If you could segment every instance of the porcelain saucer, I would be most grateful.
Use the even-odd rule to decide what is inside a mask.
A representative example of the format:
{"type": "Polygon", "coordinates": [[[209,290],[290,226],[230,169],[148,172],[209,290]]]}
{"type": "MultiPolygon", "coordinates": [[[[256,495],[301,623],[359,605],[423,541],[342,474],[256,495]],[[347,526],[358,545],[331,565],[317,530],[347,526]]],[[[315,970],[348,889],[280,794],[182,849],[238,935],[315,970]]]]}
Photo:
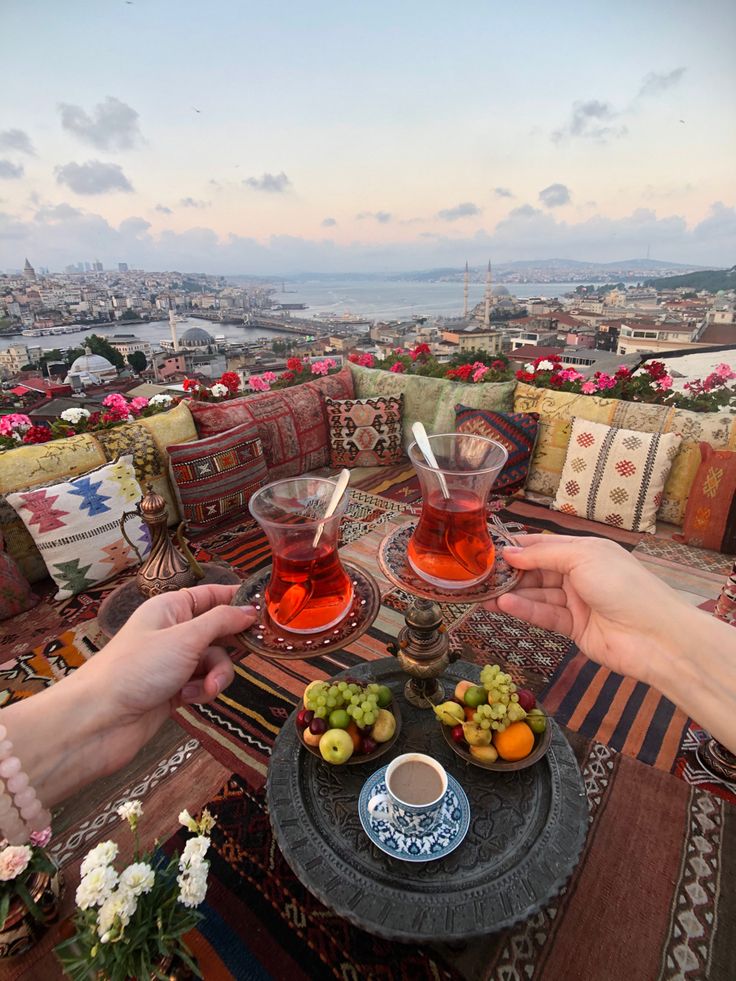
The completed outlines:
{"type": "Polygon", "coordinates": [[[448,787],[443,803],[440,821],[433,831],[421,836],[406,836],[389,822],[377,818],[369,813],[368,803],[376,794],[386,794],[385,774],[388,767],[384,766],[368,778],[361,791],[358,802],[358,811],[361,823],[367,835],[378,848],[397,859],[410,862],[427,862],[442,858],[454,850],[463,840],[468,830],[470,821],[470,808],[467,796],[455,778],[448,774],[448,787]]]}

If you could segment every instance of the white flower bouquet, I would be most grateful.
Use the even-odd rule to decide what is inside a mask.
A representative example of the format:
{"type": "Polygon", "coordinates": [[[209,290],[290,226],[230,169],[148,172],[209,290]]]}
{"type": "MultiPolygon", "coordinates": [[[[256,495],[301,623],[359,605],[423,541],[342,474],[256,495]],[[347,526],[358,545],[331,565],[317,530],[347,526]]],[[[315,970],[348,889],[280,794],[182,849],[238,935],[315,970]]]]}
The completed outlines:
{"type": "Polygon", "coordinates": [[[209,834],[215,822],[206,809],[197,821],[184,810],[178,818],[193,835],[187,842],[181,855],[168,859],[156,849],[142,854],[137,827],[143,812],[141,801],[132,800],[118,807],[118,815],[127,821],[135,837],[134,860],[119,873],[113,865],[118,853],[118,845],[111,841],[102,842],[88,853],[81,865],[81,880],[76,893],[75,935],[58,946],[56,951],[66,974],[76,981],[87,981],[91,970],[112,981],[124,981],[128,978],[169,978],[164,964],[172,957],[183,961],[197,976],[201,975],[182,937],[202,919],[197,909],[205,898],[209,865],[205,857],[210,844],[209,834]]]}

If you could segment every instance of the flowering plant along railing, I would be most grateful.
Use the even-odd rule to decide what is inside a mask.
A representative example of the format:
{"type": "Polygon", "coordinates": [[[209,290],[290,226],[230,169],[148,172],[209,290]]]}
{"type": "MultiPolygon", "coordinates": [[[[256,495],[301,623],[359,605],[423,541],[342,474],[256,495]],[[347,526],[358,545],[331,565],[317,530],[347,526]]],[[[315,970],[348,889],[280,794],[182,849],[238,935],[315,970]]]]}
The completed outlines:
{"type": "Polygon", "coordinates": [[[429,345],[422,343],[411,349],[396,348],[392,353],[381,359],[377,359],[371,353],[354,354],[349,356],[349,361],[365,367],[376,368],[404,374],[414,374],[431,377],[445,378],[466,383],[486,383],[504,381],[511,378],[508,361],[504,355],[490,355],[486,352],[474,351],[463,354],[456,354],[447,362],[440,362],[432,354],[429,345]]]}
{"type": "Polygon", "coordinates": [[[736,378],[736,373],[726,364],[720,364],[704,379],[684,384],[684,393],[673,390],[673,379],[662,362],[652,361],[633,371],[622,365],[613,374],[597,371],[590,379],[572,367],[565,367],[558,355],[534,360],[516,372],[517,379],[532,386],[587,395],[595,395],[628,401],[671,405],[696,411],[714,411],[736,405],[736,387],[732,383],[736,378]]]}

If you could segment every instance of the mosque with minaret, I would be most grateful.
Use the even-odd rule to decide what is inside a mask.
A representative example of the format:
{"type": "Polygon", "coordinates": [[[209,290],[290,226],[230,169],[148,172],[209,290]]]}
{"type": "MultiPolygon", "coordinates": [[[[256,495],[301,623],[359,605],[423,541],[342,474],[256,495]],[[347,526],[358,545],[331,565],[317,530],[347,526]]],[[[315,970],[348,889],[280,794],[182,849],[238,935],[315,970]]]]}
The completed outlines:
{"type": "Polygon", "coordinates": [[[458,346],[461,351],[477,350],[493,354],[501,353],[503,336],[502,331],[492,325],[492,310],[498,307],[514,306],[513,301],[505,287],[500,286],[494,291],[492,281],[492,269],[490,259],[487,268],[484,295],[483,300],[470,309],[469,302],[470,273],[467,260],[465,264],[463,317],[445,321],[441,328],[442,338],[447,342],[458,346]]]}

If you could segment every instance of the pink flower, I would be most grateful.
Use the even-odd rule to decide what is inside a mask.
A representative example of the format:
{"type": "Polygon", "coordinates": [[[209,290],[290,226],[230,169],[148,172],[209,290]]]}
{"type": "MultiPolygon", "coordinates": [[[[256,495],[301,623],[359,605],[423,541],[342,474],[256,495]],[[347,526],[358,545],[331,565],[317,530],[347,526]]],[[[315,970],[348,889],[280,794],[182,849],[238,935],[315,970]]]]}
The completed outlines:
{"type": "Polygon", "coordinates": [[[392,372],[397,373],[405,373],[405,365],[401,362],[396,362],[388,369],[392,372]]]}
{"type": "Polygon", "coordinates": [[[270,383],[260,376],[252,375],[248,380],[249,387],[256,391],[270,391],[270,383]]]}
{"type": "Polygon", "coordinates": [[[26,845],[16,846],[6,846],[0,854],[0,881],[7,881],[15,879],[24,872],[30,862],[32,855],[32,851],[30,847],[26,845]]]}
{"type": "Polygon", "coordinates": [[[267,371],[262,374],[262,379],[270,384],[277,380],[277,375],[271,371],[267,371]]]}
{"type": "Polygon", "coordinates": [[[357,362],[359,365],[371,368],[374,366],[375,362],[374,356],[370,353],[366,352],[358,356],[358,360],[357,362]]]}
{"type": "Polygon", "coordinates": [[[615,378],[604,373],[600,373],[597,378],[597,382],[599,390],[604,390],[613,388],[616,386],[617,382],[615,378]]]}
{"type": "Polygon", "coordinates": [[[736,372],[734,372],[728,364],[722,363],[715,366],[714,372],[719,378],[725,381],[736,378],[736,372]]]}
{"type": "Polygon", "coordinates": [[[594,382],[589,380],[584,383],[581,387],[582,393],[590,395],[593,394],[598,390],[594,382]]]}
{"type": "Polygon", "coordinates": [[[558,375],[559,379],[564,382],[572,382],[582,379],[583,375],[573,368],[567,368],[561,370],[558,375]]]}
{"type": "Polygon", "coordinates": [[[27,415],[18,413],[13,413],[0,417],[0,435],[11,436],[14,430],[19,429],[24,429],[29,427],[33,424],[27,415]]]}
{"type": "Polygon", "coordinates": [[[472,378],[473,382],[478,383],[483,377],[490,369],[486,366],[480,363],[479,362],[479,367],[475,368],[472,374],[472,378]]]}
{"type": "Polygon", "coordinates": [[[658,390],[665,391],[671,389],[673,384],[673,380],[671,376],[665,374],[656,381],[656,386],[658,390]]]}
{"type": "Polygon", "coordinates": [[[131,411],[136,415],[140,413],[144,409],[148,406],[148,399],[144,397],[137,397],[131,400],[130,407],[131,411]]]}
{"type": "Polygon", "coordinates": [[[49,842],[52,836],[51,828],[49,827],[41,831],[32,831],[30,835],[30,841],[32,846],[41,847],[45,847],[49,842]]]}
{"type": "Polygon", "coordinates": [[[112,393],[103,400],[103,405],[116,411],[128,413],[128,405],[127,401],[121,393],[112,393]]]}
{"type": "Polygon", "coordinates": [[[322,376],[327,375],[329,370],[327,361],[322,361],[316,362],[311,365],[311,373],[314,375],[318,375],[322,376]]]}

